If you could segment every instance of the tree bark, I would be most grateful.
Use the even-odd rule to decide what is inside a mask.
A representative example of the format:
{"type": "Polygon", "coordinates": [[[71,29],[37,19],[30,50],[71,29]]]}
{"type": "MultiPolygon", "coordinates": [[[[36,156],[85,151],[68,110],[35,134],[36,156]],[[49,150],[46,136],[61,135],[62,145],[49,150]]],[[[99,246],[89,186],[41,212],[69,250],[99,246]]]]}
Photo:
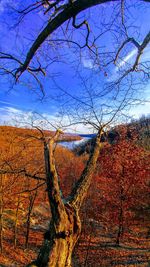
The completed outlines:
{"type": "Polygon", "coordinates": [[[19,193],[17,204],[15,217],[14,232],[14,246],[16,249],[17,241],[17,231],[18,217],[19,210],[20,206],[20,201],[21,203],[20,199],[20,195],[19,193]]]}
{"type": "Polygon", "coordinates": [[[116,243],[119,247],[120,243],[120,239],[123,233],[123,193],[124,193],[122,188],[121,187],[120,200],[120,204],[119,219],[119,226],[117,236],[116,243]]]}
{"type": "Polygon", "coordinates": [[[71,193],[69,201],[73,206],[79,210],[87,194],[88,189],[90,185],[92,177],[94,173],[99,155],[100,150],[102,146],[101,139],[102,134],[103,130],[104,129],[100,128],[97,134],[95,141],[95,143],[88,162],[80,178],[77,182],[71,193]]]}
{"type": "Polygon", "coordinates": [[[81,229],[81,224],[79,216],[77,211],[68,204],[66,204],[65,207],[67,218],[65,218],[59,222],[59,228],[64,230],[63,231],[57,232],[53,218],[50,223],[49,230],[45,233],[44,238],[44,242],[37,259],[36,261],[28,265],[28,267],[30,266],[31,267],[35,266],[40,267],[72,267],[72,255],[76,242],[77,242],[80,235],[81,229]]]}
{"type": "Polygon", "coordinates": [[[3,207],[4,209],[3,204],[4,204],[3,201],[3,178],[1,173],[0,178],[0,251],[2,254],[3,250],[3,207]]]}
{"type": "Polygon", "coordinates": [[[33,207],[37,194],[37,189],[34,195],[31,195],[31,191],[30,193],[29,200],[29,204],[27,217],[26,226],[26,235],[25,244],[25,248],[28,248],[29,237],[30,229],[31,219],[31,215],[33,207]]]}
{"type": "Polygon", "coordinates": [[[80,235],[81,229],[81,223],[79,215],[79,212],[84,199],[86,196],[91,180],[93,174],[96,167],[96,163],[98,158],[101,145],[100,141],[101,139],[102,127],[98,133],[96,139],[94,148],[86,167],[81,176],[74,189],[71,194],[69,199],[64,201],[61,196],[61,192],[59,186],[57,173],[55,165],[54,156],[54,150],[53,145],[57,138],[59,134],[59,129],[56,133],[55,136],[48,141],[44,140],[44,154],[46,175],[48,196],[51,210],[52,217],[50,223],[49,230],[45,233],[43,245],[39,253],[37,260],[30,264],[26,266],[31,267],[72,267],[72,253],[80,235]]]}

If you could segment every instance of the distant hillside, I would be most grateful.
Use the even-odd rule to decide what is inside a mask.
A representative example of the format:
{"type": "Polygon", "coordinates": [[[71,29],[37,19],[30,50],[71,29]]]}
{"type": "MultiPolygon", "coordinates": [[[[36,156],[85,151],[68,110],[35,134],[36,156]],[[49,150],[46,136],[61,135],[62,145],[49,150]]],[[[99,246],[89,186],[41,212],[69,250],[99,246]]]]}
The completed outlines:
{"type": "MultiPolygon", "coordinates": [[[[136,143],[147,150],[150,150],[150,118],[143,116],[138,120],[134,120],[129,123],[125,125],[119,125],[113,128],[108,132],[104,133],[101,139],[101,142],[107,142],[111,144],[115,143],[123,137],[130,140],[130,139],[135,140],[136,143]]],[[[95,138],[96,134],[82,134],[81,137],[89,137],[90,139],[75,148],[74,151],[79,155],[86,153],[90,153],[92,151],[95,140],[95,138]]]]}
{"type": "Polygon", "coordinates": [[[150,150],[150,117],[147,117],[143,116],[138,120],[132,121],[129,125],[129,127],[133,127],[136,131],[138,135],[138,144],[143,147],[147,150],[150,150]]]}
{"type": "MultiPolygon", "coordinates": [[[[20,128],[12,126],[0,126],[0,134],[2,137],[4,133],[5,136],[10,136],[10,134],[11,132],[13,136],[16,136],[22,138],[29,138],[34,136],[35,137],[40,137],[41,135],[40,131],[38,129],[20,128]]],[[[67,133],[65,133],[60,135],[59,141],[72,141],[81,140],[81,137],[77,135],[71,135],[67,133]]],[[[54,135],[55,133],[55,131],[44,130],[43,132],[45,136],[49,137],[54,135]]]]}

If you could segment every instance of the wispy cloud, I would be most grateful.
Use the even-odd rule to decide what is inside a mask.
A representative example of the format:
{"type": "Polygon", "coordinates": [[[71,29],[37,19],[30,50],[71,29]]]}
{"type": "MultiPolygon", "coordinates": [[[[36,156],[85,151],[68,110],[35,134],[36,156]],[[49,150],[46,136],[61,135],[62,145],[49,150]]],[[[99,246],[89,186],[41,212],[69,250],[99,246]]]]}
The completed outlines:
{"type": "MultiPolygon", "coordinates": [[[[110,82],[115,81],[119,76],[119,71],[122,71],[128,68],[130,68],[130,65],[132,65],[135,59],[135,57],[137,54],[137,48],[136,48],[132,50],[131,51],[131,52],[127,54],[124,58],[120,59],[120,60],[116,65],[114,69],[113,67],[112,74],[110,77],[108,77],[107,81],[110,82]]],[[[141,62],[149,59],[150,53],[150,48],[146,48],[142,56],[141,57],[141,62]]]]}
{"type": "Polygon", "coordinates": [[[93,69],[94,67],[93,61],[90,59],[82,58],[82,63],[84,67],[89,69],[93,69]]]}
{"type": "Polygon", "coordinates": [[[85,53],[83,53],[81,60],[81,62],[84,67],[84,68],[93,69],[97,69],[98,68],[98,64],[91,58],[85,53]]]}
{"type": "Polygon", "coordinates": [[[130,109],[130,116],[133,116],[133,118],[137,119],[141,117],[143,115],[150,115],[150,101],[148,102],[141,104],[143,105],[138,105],[130,109]]]}
{"type": "Polygon", "coordinates": [[[13,107],[7,106],[3,106],[5,107],[1,107],[0,110],[1,115],[0,120],[0,124],[9,124],[11,125],[18,124],[21,119],[25,121],[25,123],[30,119],[28,118],[32,116],[32,112],[28,111],[24,111],[19,109],[17,109],[13,107]]]}
{"type": "Polygon", "coordinates": [[[0,108],[0,115],[1,113],[0,120],[0,125],[8,125],[20,127],[25,127],[29,128],[33,127],[33,128],[37,126],[43,129],[55,130],[56,128],[60,128],[60,121],[58,115],[59,114],[55,114],[43,113],[41,114],[30,110],[28,111],[20,109],[19,109],[12,107],[6,106],[0,108]]]}
{"type": "MultiPolygon", "coordinates": [[[[132,64],[133,62],[134,56],[137,55],[137,48],[136,48],[132,50],[131,51],[131,52],[127,54],[124,58],[123,57],[117,65],[115,69],[115,71],[117,71],[121,68],[123,67],[127,64],[132,64]]],[[[141,62],[144,61],[149,60],[150,54],[150,46],[149,46],[146,48],[145,49],[142,55],[141,56],[140,60],[141,62]]]]}
{"type": "Polygon", "coordinates": [[[129,63],[129,62],[134,56],[135,55],[137,54],[137,49],[133,49],[130,53],[127,53],[129,54],[122,59],[121,60],[118,64],[116,68],[118,68],[118,69],[122,67],[128,63],[129,63]]]}
{"type": "Polygon", "coordinates": [[[1,101],[0,99],[0,103],[6,105],[8,105],[16,107],[19,105],[13,104],[11,102],[5,101],[1,101]]]}
{"type": "Polygon", "coordinates": [[[46,113],[38,114],[37,112],[21,110],[13,107],[6,106],[0,108],[0,115],[1,113],[0,120],[0,125],[10,125],[20,127],[29,127],[27,128],[38,126],[44,129],[55,130],[56,128],[60,128],[66,132],[79,133],[89,133],[90,131],[88,128],[83,125],[79,124],[80,125],[71,125],[68,116],[64,115],[63,117],[59,116],[59,114],[52,114],[46,113]]]}
{"type": "Polygon", "coordinates": [[[150,59],[150,45],[146,47],[142,55],[141,56],[141,61],[149,61],[150,59]]]}

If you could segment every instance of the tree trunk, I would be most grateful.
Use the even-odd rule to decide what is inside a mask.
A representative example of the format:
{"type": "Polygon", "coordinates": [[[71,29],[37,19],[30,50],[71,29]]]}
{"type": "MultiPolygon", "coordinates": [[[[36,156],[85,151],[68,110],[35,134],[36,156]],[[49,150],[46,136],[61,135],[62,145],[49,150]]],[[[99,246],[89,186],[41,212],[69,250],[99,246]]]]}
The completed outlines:
{"type": "Polygon", "coordinates": [[[120,239],[123,233],[123,198],[124,200],[123,193],[123,189],[121,189],[120,200],[120,205],[119,220],[119,226],[117,236],[116,243],[119,247],[120,243],[120,239]]]}
{"type": "Polygon", "coordinates": [[[47,190],[48,196],[52,217],[50,223],[49,230],[45,233],[44,238],[44,242],[36,261],[28,265],[28,267],[72,267],[72,254],[76,243],[80,235],[81,229],[81,224],[79,216],[79,211],[86,196],[94,172],[96,167],[96,164],[101,146],[100,139],[101,141],[102,128],[100,128],[98,132],[97,136],[95,140],[95,144],[86,166],[80,178],[76,184],[69,198],[64,201],[62,197],[60,187],[59,188],[58,176],[55,163],[54,152],[54,143],[58,138],[61,131],[57,130],[54,136],[48,140],[43,136],[44,154],[45,166],[45,170],[47,185],[47,190]]]}
{"type": "Polygon", "coordinates": [[[37,189],[35,193],[32,197],[31,193],[30,191],[29,202],[28,212],[26,224],[27,225],[26,236],[25,244],[25,248],[28,248],[29,237],[30,229],[31,219],[31,215],[35,199],[37,195],[37,189]]]}
{"type": "Polygon", "coordinates": [[[120,243],[120,239],[122,235],[123,231],[123,227],[121,223],[119,223],[119,227],[117,235],[116,243],[119,247],[120,243]]]}
{"type": "Polygon", "coordinates": [[[4,205],[3,200],[3,178],[1,173],[0,178],[0,251],[2,254],[3,250],[3,203],[4,205]]]}
{"type": "Polygon", "coordinates": [[[20,205],[20,196],[19,194],[18,198],[16,210],[15,218],[14,233],[14,246],[16,249],[17,241],[17,228],[18,220],[18,216],[20,205]]]}
{"type": "Polygon", "coordinates": [[[45,233],[44,238],[44,242],[42,247],[39,253],[38,257],[36,261],[28,265],[28,267],[61,267],[72,267],[72,255],[75,245],[78,240],[81,230],[81,224],[80,219],[78,213],[71,205],[67,204],[66,203],[65,207],[67,215],[67,220],[66,217],[64,221],[60,221],[58,226],[56,227],[63,230],[57,231],[54,223],[52,219],[49,226],[49,230],[45,233]]]}

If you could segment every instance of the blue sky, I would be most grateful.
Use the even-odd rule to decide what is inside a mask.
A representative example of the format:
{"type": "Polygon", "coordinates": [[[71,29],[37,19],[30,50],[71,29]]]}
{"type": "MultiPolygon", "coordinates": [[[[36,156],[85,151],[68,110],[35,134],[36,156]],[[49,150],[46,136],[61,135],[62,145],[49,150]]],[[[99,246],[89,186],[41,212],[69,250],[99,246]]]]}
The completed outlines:
{"type": "MultiPolygon", "coordinates": [[[[30,78],[28,74],[23,74],[19,82],[14,85],[14,81],[9,77],[1,76],[0,87],[1,85],[0,96],[0,124],[15,124],[20,120],[27,122],[31,120],[34,112],[41,114],[49,119],[53,123],[57,122],[59,125],[59,115],[61,117],[62,112],[66,112],[63,116],[65,123],[68,124],[67,114],[76,109],[76,104],[74,100],[70,100],[69,96],[64,97],[64,91],[66,91],[74,97],[89,104],[89,96],[83,84],[83,81],[80,76],[81,75],[85,81],[87,80],[88,87],[93,89],[93,95],[97,95],[98,90],[111,81],[118,75],[118,70],[134,60],[137,50],[133,47],[128,47],[122,56],[122,59],[118,64],[107,69],[108,73],[105,76],[105,69],[99,68],[88,51],[84,50],[79,61],[78,60],[79,55],[74,48],[70,49],[65,43],[62,47],[58,46],[53,47],[52,45],[48,47],[48,56],[47,53],[47,43],[45,43],[40,50],[38,56],[42,53],[42,63],[46,64],[52,56],[57,62],[52,64],[48,69],[46,78],[39,76],[44,86],[45,93],[45,97],[43,98],[37,84],[30,78]],[[68,106],[64,110],[61,104],[66,101],[68,106]],[[78,68],[78,74],[76,71],[78,68]],[[53,79],[55,77],[55,83],[53,79]]],[[[7,52],[24,59],[26,54],[34,39],[38,34],[43,26],[46,22],[46,18],[41,11],[35,13],[26,17],[19,27],[14,28],[15,16],[8,12],[8,6],[13,4],[15,8],[19,8],[22,1],[0,0],[0,36],[1,40],[0,49],[2,51],[7,52]]],[[[144,4],[143,8],[139,6],[131,8],[132,16],[130,17],[128,11],[126,15],[126,21],[129,26],[136,22],[137,27],[134,32],[139,42],[143,40],[143,36],[148,33],[149,27],[150,8],[148,11],[148,4],[144,4]]],[[[78,17],[80,22],[83,15],[90,16],[89,20],[90,26],[94,31],[95,36],[102,32],[98,26],[101,21],[99,14],[103,14],[103,18],[106,14],[105,23],[108,23],[113,17],[115,7],[112,3],[93,8],[78,17]]],[[[144,114],[150,114],[150,108],[149,104],[150,96],[149,92],[150,85],[144,85],[145,91],[142,90],[137,96],[140,100],[145,98],[148,101],[137,106],[133,105],[130,109],[126,109],[127,114],[136,118],[144,114]]],[[[111,34],[108,31],[99,41],[99,46],[106,52],[112,50],[115,44],[111,34]]],[[[109,95],[104,99],[94,100],[95,109],[99,114],[98,106],[108,103],[109,95]]],[[[72,34],[74,39],[83,42],[84,31],[76,31],[72,34]]],[[[77,130],[77,132],[82,132],[87,131],[83,125],[68,127],[67,131],[77,130]]],[[[63,37],[62,30],[60,29],[52,35],[52,39],[63,37]]],[[[150,55],[150,47],[148,47],[142,57],[142,60],[148,60],[150,55]]],[[[134,29],[129,30],[132,34],[134,29]]],[[[119,19],[114,23],[117,25],[119,19]]],[[[130,4],[133,1],[126,1],[130,4]]],[[[36,59],[32,62],[36,64],[36,59]]],[[[84,113],[82,107],[81,114],[84,113]]],[[[31,0],[26,1],[30,4],[31,0]]]]}

